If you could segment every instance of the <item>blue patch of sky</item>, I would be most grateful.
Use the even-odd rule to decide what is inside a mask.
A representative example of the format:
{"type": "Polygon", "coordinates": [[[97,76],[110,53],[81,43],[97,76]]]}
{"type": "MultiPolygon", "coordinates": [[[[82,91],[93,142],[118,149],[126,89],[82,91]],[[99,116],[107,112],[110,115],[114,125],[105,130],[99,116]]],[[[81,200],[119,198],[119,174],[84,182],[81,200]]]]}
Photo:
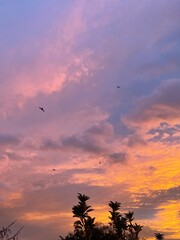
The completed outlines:
{"type": "Polygon", "coordinates": [[[69,9],[74,1],[61,1],[55,0],[51,1],[45,0],[42,1],[38,0],[33,0],[29,1],[17,0],[19,1],[13,0],[15,1],[1,1],[0,6],[0,36],[1,46],[3,43],[3,47],[7,47],[12,46],[12,47],[17,44],[25,44],[25,40],[32,37],[37,35],[43,38],[47,33],[47,29],[51,28],[55,20],[59,21],[64,19],[69,9]]]}

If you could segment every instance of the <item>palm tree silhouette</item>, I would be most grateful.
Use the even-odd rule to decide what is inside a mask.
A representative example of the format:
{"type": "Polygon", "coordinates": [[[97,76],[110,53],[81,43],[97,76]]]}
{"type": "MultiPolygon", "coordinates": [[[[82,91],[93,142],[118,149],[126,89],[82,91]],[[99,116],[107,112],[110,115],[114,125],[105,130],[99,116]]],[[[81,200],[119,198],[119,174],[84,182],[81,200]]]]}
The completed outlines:
{"type": "Polygon", "coordinates": [[[73,215],[74,213],[73,217],[75,217],[79,218],[79,220],[74,222],[75,233],[76,232],[77,232],[81,234],[83,239],[87,239],[88,240],[90,237],[92,229],[94,225],[94,222],[95,218],[91,218],[88,214],[90,212],[94,210],[95,209],[92,209],[90,205],[89,207],[86,203],[87,200],[89,200],[89,198],[87,195],[78,193],[78,196],[77,196],[79,200],[78,204],[73,207],[72,209],[73,215]]]}
{"type": "Polygon", "coordinates": [[[95,226],[95,222],[94,224],[95,220],[95,217],[93,218],[89,216],[88,215],[86,219],[85,217],[85,230],[87,237],[87,239],[91,239],[92,237],[92,233],[95,226]]]}
{"type": "Polygon", "coordinates": [[[110,218],[112,227],[113,229],[113,231],[117,237],[117,239],[121,239],[124,240],[125,238],[125,231],[127,228],[127,219],[123,217],[122,216],[119,211],[121,204],[122,203],[116,202],[118,201],[114,202],[110,201],[109,204],[109,205],[112,210],[110,211],[109,211],[111,215],[109,218],[110,218]]]}
{"type": "Polygon", "coordinates": [[[120,209],[121,203],[117,202],[118,201],[114,202],[110,201],[109,203],[109,207],[113,210],[111,211],[109,211],[111,215],[111,217],[109,217],[112,222],[115,222],[117,218],[121,216],[121,214],[117,211],[120,209]]]}
{"type": "Polygon", "coordinates": [[[130,211],[127,213],[125,213],[125,216],[127,220],[128,220],[130,225],[132,225],[132,221],[135,219],[133,218],[134,212],[130,212],[130,211]]]}
{"type": "MultiPolygon", "coordinates": [[[[107,225],[96,222],[95,224],[95,218],[89,216],[89,212],[95,210],[90,207],[92,206],[87,205],[87,201],[89,198],[87,195],[78,193],[77,198],[78,196],[78,204],[72,207],[73,217],[79,218],[74,223],[74,233],[70,233],[64,238],[60,235],[61,240],[139,240],[139,234],[143,226],[133,222],[134,218],[133,217],[134,213],[129,211],[129,212],[123,214],[123,217],[120,211],[121,203],[117,202],[109,201],[109,207],[111,208],[109,212],[110,214],[109,219],[112,221],[107,225]]],[[[157,240],[164,240],[163,234],[157,233],[155,235],[157,240]]]]}
{"type": "Polygon", "coordinates": [[[158,240],[163,240],[164,238],[164,234],[159,233],[155,233],[155,238],[158,240]]]}
{"type": "Polygon", "coordinates": [[[135,235],[135,240],[138,240],[140,238],[138,236],[143,227],[143,226],[140,225],[136,223],[132,225],[132,227],[134,231],[135,235]]]}

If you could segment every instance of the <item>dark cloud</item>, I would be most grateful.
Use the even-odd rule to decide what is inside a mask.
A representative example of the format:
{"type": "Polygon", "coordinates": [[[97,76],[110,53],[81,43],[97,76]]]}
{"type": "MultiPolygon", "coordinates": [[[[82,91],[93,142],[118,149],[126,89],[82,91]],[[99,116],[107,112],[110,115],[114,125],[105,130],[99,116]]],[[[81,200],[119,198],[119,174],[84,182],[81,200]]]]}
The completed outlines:
{"type": "Polygon", "coordinates": [[[106,122],[102,122],[96,125],[91,126],[88,130],[87,128],[86,134],[94,135],[98,136],[102,136],[107,137],[109,138],[112,137],[113,133],[113,126],[110,124],[106,122]]]}
{"type": "MultiPolygon", "coordinates": [[[[133,204],[131,204],[132,208],[128,209],[125,210],[129,210],[134,212],[135,219],[143,221],[146,219],[153,221],[156,215],[159,211],[158,207],[162,204],[168,203],[169,201],[173,200],[178,201],[180,197],[180,187],[177,187],[166,190],[152,191],[151,194],[147,194],[149,195],[139,193],[136,197],[137,197],[138,202],[135,203],[135,208],[133,208],[133,204]]],[[[153,237],[154,233],[160,231],[157,229],[153,229],[148,226],[144,226],[142,231],[141,236],[148,237],[153,237]]],[[[168,236],[174,233],[169,230],[171,229],[167,229],[161,232],[168,236]]],[[[178,213],[178,208],[177,211],[178,213]]]]}
{"type": "Polygon", "coordinates": [[[163,81],[161,85],[155,90],[154,90],[153,94],[147,97],[141,98],[138,103],[138,106],[134,112],[128,116],[128,119],[130,119],[130,122],[144,122],[149,121],[153,119],[158,119],[164,121],[173,120],[179,118],[180,114],[179,108],[180,104],[180,82],[179,78],[174,80],[169,80],[163,81]]]}
{"type": "Polygon", "coordinates": [[[53,141],[49,139],[43,140],[41,147],[44,150],[61,150],[65,151],[69,150],[74,151],[81,151],[89,153],[98,154],[105,152],[105,148],[95,139],[93,139],[87,136],[82,136],[74,135],[72,136],[63,137],[58,141],[53,141]]]}
{"type": "Polygon", "coordinates": [[[29,156],[25,156],[25,153],[21,154],[23,153],[17,153],[17,152],[13,150],[14,151],[9,152],[5,152],[4,155],[4,157],[10,159],[8,160],[17,161],[32,160],[32,157],[29,156]]]}
{"type": "Polygon", "coordinates": [[[136,218],[140,220],[147,219],[154,219],[154,218],[158,211],[157,209],[153,208],[153,206],[149,206],[145,204],[141,204],[141,206],[137,209],[133,209],[135,213],[136,218]]]}
{"type": "Polygon", "coordinates": [[[83,134],[76,134],[69,136],[64,136],[59,138],[61,139],[54,141],[50,139],[44,139],[42,142],[41,147],[42,149],[53,150],[65,150],[69,149],[74,150],[78,150],[89,153],[98,154],[106,152],[107,148],[106,145],[106,141],[108,141],[112,138],[113,134],[113,130],[112,125],[106,122],[100,122],[99,124],[93,125],[86,130],[85,130],[83,134]]]}
{"type": "Polygon", "coordinates": [[[179,200],[180,196],[180,185],[179,187],[171,188],[167,190],[162,190],[152,191],[150,195],[147,196],[146,194],[137,194],[137,197],[140,201],[140,208],[137,210],[136,211],[138,215],[138,211],[142,211],[142,218],[143,216],[143,209],[146,209],[148,212],[151,208],[152,211],[154,208],[154,214],[156,211],[158,206],[166,202],[173,200],[179,200]]]}
{"type": "Polygon", "coordinates": [[[8,134],[1,134],[0,132],[0,146],[11,145],[19,145],[21,142],[22,138],[20,136],[8,134]]]}
{"type": "Polygon", "coordinates": [[[89,168],[91,169],[85,168],[79,168],[67,170],[60,174],[63,178],[63,176],[69,177],[67,176],[73,176],[75,174],[87,174],[92,173],[101,174],[105,173],[105,170],[96,166],[98,166],[98,161],[97,164],[93,167],[95,168],[89,168]]]}
{"type": "Polygon", "coordinates": [[[157,169],[153,166],[149,166],[148,168],[148,172],[151,174],[153,174],[156,170],[157,169]]]}
{"type": "Polygon", "coordinates": [[[161,75],[161,78],[167,78],[167,75],[173,77],[177,78],[175,77],[179,76],[179,71],[178,67],[180,63],[180,59],[179,54],[177,50],[180,46],[179,42],[180,40],[180,32],[178,28],[171,30],[168,35],[164,36],[162,36],[153,44],[151,49],[147,50],[146,55],[147,53],[148,57],[142,64],[141,68],[141,72],[146,78],[150,78],[152,77],[158,79],[161,75]]]}
{"type": "Polygon", "coordinates": [[[128,136],[128,140],[127,145],[130,147],[134,147],[138,145],[146,145],[147,143],[140,135],[136,134],[132,135],[130,135],[128,136]]]}
{"type": "Polygon", "coordinates": [[[62,138],[61,141],[61,147],[64,148],[69,148],[80,149],[86,152],[94,153],[98,154],[102,153],[106,151],[106,140],[108,140],[112,138],[113,134],[113,130],[112,126],[109,123],[103,122],[100,123],[96,125],[93,125],[86,130],[83,135],[80,136],[76,135],[68,137],[62,138]]]}
{"type": "Polygon", "coordinates": [[[166,122],[162,122],[155,128],[153,128],[148,131],[147,134],[153,136],[147,140],[149,141],[158,142],[161,142],[169,144],[180,143],[180,124],[170,125],[166,122]]]}
{"type": "Polygon", "coordinates": [[[113,153],[108,155],[108,159],[109,158],[111,163],[120,163],[124,164],[127,163],[128,157],[127,153],[123,152],[116,152],[118,153],[113,153]]]}
{"type": "Polygon", "coordinates": [[[60,151],[60,145],[58,141],[54,141],[50,139],[43,139],[42,142],[41,147],[42,149],[51,150],[58,150],[59,149],[60,151]]]}
{"type": "Polygon", "coordinates": [[[80,150],[91,153],[98,154],[105,152],[105,149],[100,142],[96,139],[86,135],[86,136],[79,137],[77,136],[73,136],[62,138],[61,143],[61,147],[64,149],[75,149],[80,150]]]}

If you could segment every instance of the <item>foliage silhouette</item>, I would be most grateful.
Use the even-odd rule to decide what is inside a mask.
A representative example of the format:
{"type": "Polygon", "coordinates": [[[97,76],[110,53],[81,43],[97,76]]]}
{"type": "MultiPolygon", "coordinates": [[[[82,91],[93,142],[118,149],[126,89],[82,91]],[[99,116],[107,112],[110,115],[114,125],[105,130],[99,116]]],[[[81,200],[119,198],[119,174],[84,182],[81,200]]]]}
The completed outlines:
{"type": "MultiPolygon", "coordinates": [[[[134,220],[134,213],[130,211],[122,215],[120,212],[121,203],[117,202],[110,201],[108,205],[109,205],[110,209],[109,211],[110,215],[109,217],[110,221],[108,225],[105,225],[101,223],[95,222],[95,217],[88,216],[90,212],[95,211],[86,203],[89,199],[88,195],[78,193],[77,197],[79,201],[77,205],[73,206],[72,211],[74,217],[78,218],[78,220],[74,222],[74,232],[69,234],[64,238],[61,236],[59,236],[61,240],[140,240],[139,234],[142,230],[143,226],[133,222],[134,220]]],[[[156,232],[155,236],[157,240],[164,240],[163,234],[157,233],[156,232]]]]}
{"type": "Polygon", "coordinates": [[[163,240],[164,238],[164,234],[159,233],[155,233],[155,238],[158,240],[163,240]]]}
{"type": "Polygon", "coordinates": [[[23,228],[22,226],[18,231],[13,234],[12,235],[11,227],[15,224],[16,220],[14,221],[9,225],[6,227],[2,227],[2,229],[0,231],[0,240],[18,240],[18,236],[20,232],[23,228]]]}
{"type": "Polygon", "coordinates": [[[90,212],[94,210],[92,209],[90,205],[89,207],[86,202],[90,198],[86,195],[78,193],[78,196],[77,196],[79,200],[78,204],[73,207],[72,209],[73,215],[74,213],[73,217],[76,217],[80,219],[74,223],[75,232],[81,235],[82,239],[90,239],[91,233],[92,235],[92,230],[94,226],[94,222],[95,218],[91,218],[88,214],[90,212]]]}
{"type": "Polygon", "coordinates": [[[125,240],[125,232],[127,229],[127,219],[123,217],[122,216],[119,211],[121,204],[122,203],[114,202],[110,201],[109,204],[110,209],[111,207],[111,211],[109,211],[111,215],[110,217],[109,217],[111,221],[110,223],[111,227],[112,225],[113,231],[117,239],[120,239],[125,240]]]}
{"type": "Polygon", "coordinates": [[[134,213],[129,211],[128,213],[125,213],[126,218],[129,222],[129,225],[131,225],[133,220],[135,219],[133,217],[134,213]]]}

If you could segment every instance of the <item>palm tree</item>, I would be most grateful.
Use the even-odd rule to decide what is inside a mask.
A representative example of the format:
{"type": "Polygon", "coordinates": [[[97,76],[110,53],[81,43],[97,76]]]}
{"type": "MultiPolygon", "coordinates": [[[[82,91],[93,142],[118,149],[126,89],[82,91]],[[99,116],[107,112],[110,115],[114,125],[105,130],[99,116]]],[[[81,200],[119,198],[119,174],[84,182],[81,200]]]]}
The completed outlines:
{"type": "Polygon", "coordinates": [[[155,233],[155,238],[158,240],[163,240],[164,238],[164,234],[159,233],[155,233]]]}
{"type": "Polygon", "coordinates": [[[110,211],[109,211],[111,215],[109,218],[110,218],[112,227],[113,227],[113,231],[117,237],[117,239],[123,239],[121,240],[125,239],[125,238],[124,234],[126,229],[127,229],[127,219],[123,217],[122,216],[119,211],[121,204],[122,203],[116,202],[118,201],[114,202],[110,201],[109,204],[109,205],[112,210],[110,211]]]}
{"type": "Polygon", "coordinates": [[[114,212],[119,210],[121,206],[121,203],[117,202],[118,201],[114,202],[110,201],[109,204],[109,205],[112,209],[114,212]]]}
{"type": "Polygon", "coordinates": [[[143,226],[140,225],[136,223],[132,225],[133,231],[134,229],[135,236],[135,240],[138,240],[138,236],[143,227],[143,226]]]}
{"type": "Polygon", "coordinates": [[[127,213],[125,213],[125,216],[127,220],[128,220],[130,225],[131,225],[133,220],[135,219],[133,218],[134,212],[130,212],[130,211],[127,213]]]}
{"type": "Polygon", "coordinates": [[[73,215],[74,213],[73,217],[75,217],[79,218],[79,220],[74,222],[74,224],[75,232],[79,232],[82,236],[82,238],[87,239],[89,239],[91,234],[90,234],[93,227],[94,222],[95,218],[91,218],[88,214],[90,212],[94,210],[92,209],[90,205],[89,207],[86,203],[87,200],[89,200],[89,198],[87,195],[78,193],[78,196],[77,196],[79,200],[78,204],[73,207],[72,209],[73,215]]]}
{"type": "Polygon", "coordinates": [[[121,217],[121,214],[117,211],[120,209],[121,203],[117,202],[118,201],[114,202],[110,201],[109,203],[109,207],[113,210],[111,211],[109,211],[111,215],[109,218],[111,220],[113,228],[115,227],[115,223],[118,217],[121,217]]]}
{"type": "MultiPolygon", "coordinates": [[[[117,202],[110,201],[109,204],[110,210],[110,214],[109,218],[111,221],[108,225],[104,225],[100,223],[95,223],[95,218],[90,217],[88,213],[94,210],[85,202],[90,198],[86,195],[78,193],[77,198],[78,196],[78,204],[72,207],[73,217],[79,218],[74,223],[74,233],[70,233],[64,238],[60,236],[61,240],[138,240],[138,236],[143,226],[139,225],[136,223],[132,223],[134,219],[133,216],[134,212],[126,212],[123,217],[120,212],[121,203],[117,202]]],[[[163,240],[163,234],[156,233],[156,240],[163,240]]]]}
{"type": "Polygon", "coordinates": [[[85,230],[87,237],[87,239],[91,239],[92,237],[92,233],[95,226],[95,222],[94,224],[95,218],[93,218],[89,216],[88,215],[86,219],[85,217],[85,230]]]}

